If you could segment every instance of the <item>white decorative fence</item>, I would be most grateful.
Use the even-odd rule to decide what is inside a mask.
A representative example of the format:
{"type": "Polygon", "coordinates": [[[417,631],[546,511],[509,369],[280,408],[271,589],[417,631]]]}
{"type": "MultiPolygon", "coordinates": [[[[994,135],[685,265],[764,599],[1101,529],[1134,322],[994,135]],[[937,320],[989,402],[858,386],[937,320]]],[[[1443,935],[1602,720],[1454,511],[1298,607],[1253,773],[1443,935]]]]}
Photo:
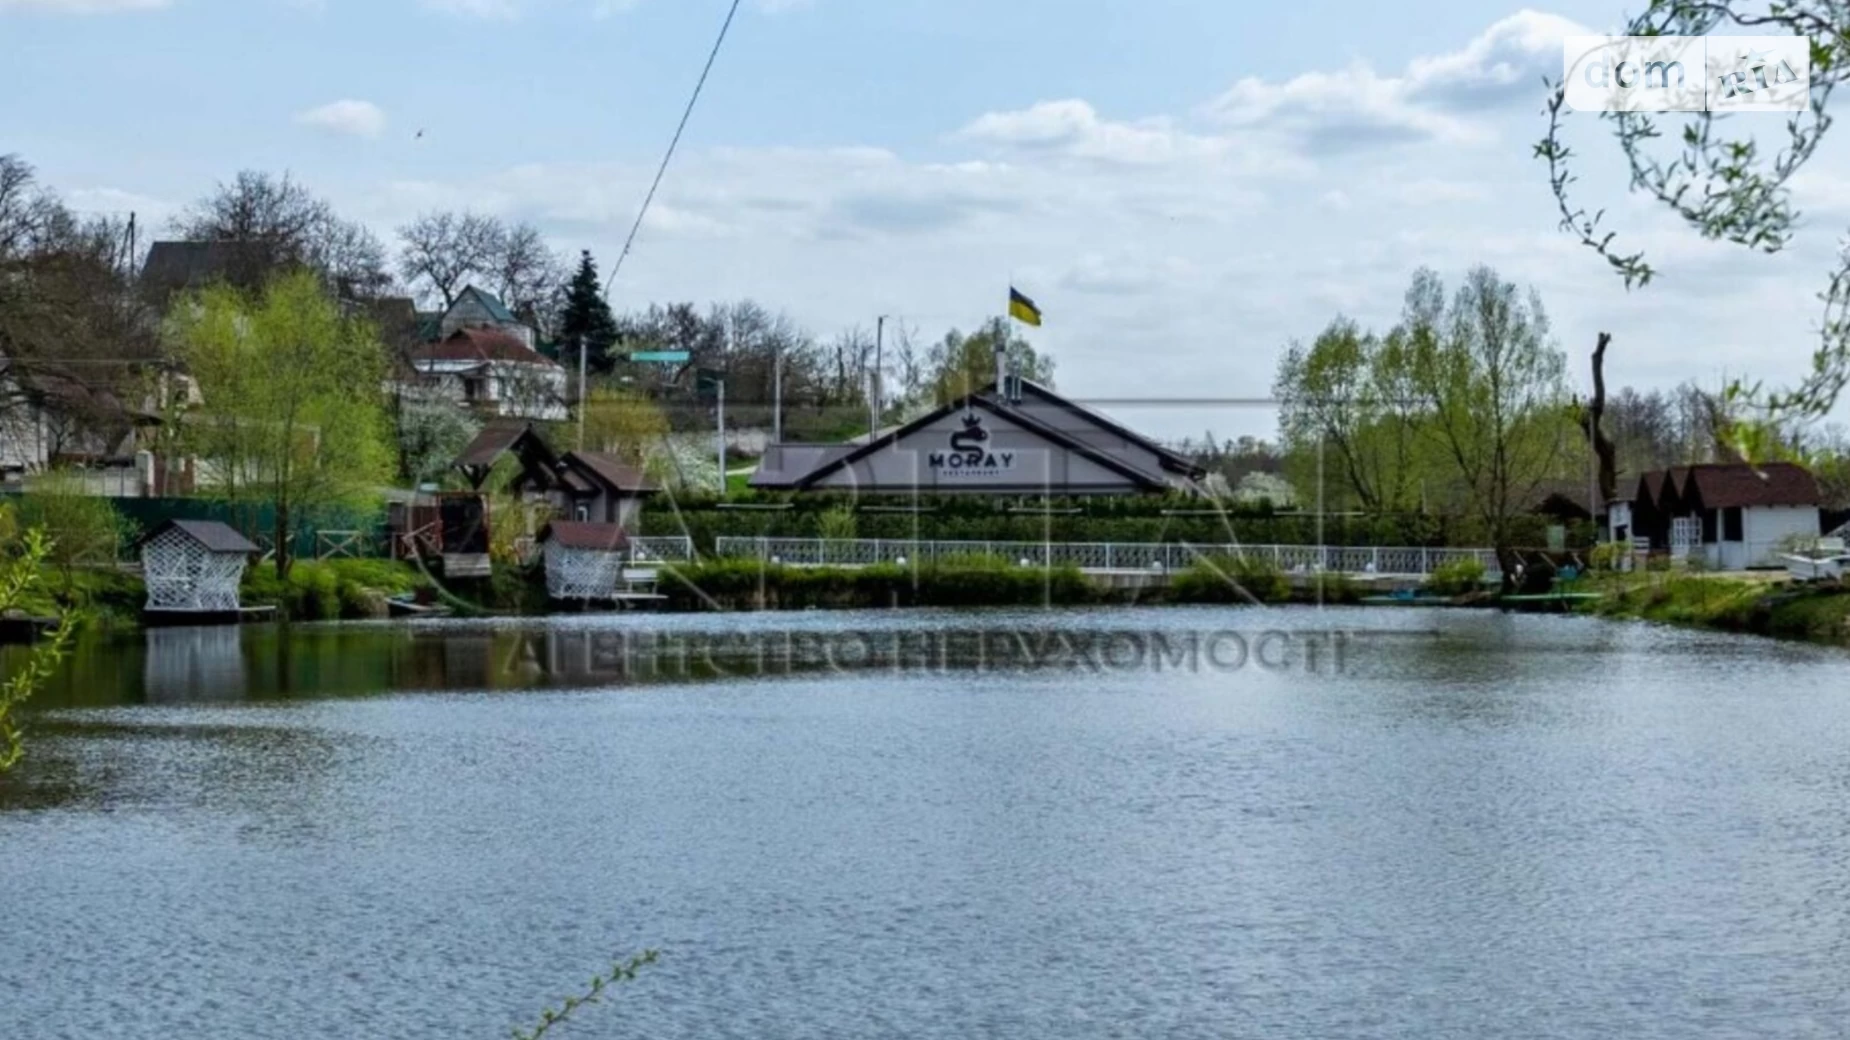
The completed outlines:
{"type": "Polygon", "coordinates": [[[1072,566],[1089,572],[1179,570],[1204,557],[1238,556],[1266,561],[1289,573],[1331,572],[1367,575],[1427,576],[1440,566],[1464,559],[1480,562],[1490,577],[1501,572],[1493,549],[1276,545],[1271,546],[1171,543],[1078,543],[993,541],[831,540],[796,538],[721,537],[716,540],[716,554],[800,566],[861,566],[929,562],[953,557],[992,556],[1039,566],[1072,566]]]}
{"type": "Polygon", "coordinates": [[[665,537],[632,537],[629,543],[637,562],[688,562],[693,560],[695,555],[692,539],[684,536],[665,537]]]}

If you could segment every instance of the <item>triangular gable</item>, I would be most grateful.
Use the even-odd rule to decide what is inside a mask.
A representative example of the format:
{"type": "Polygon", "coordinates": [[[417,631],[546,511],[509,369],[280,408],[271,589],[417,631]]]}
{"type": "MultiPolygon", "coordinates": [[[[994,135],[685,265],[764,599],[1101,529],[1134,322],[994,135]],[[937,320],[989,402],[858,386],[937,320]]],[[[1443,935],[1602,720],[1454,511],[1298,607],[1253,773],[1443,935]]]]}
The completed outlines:
{"type": "MultiPolygon", "coordinates": [[[[1205,470],[1192,460],[1126,427],[1102,413],[1064,398],[1045,386],[1024,378],[1017,380],[1025,393],[1058,408],[1063,412],[1127,442],[1137,445],[1161,459],[1165,467],[1197,479],[1205,475],[1205,470]]],[[[999,394],[996,386],[992,384],[978,393],[999,394]]]]}
{"type": "MultiPolygon", "coordinates": [[[[1074,456],[1141,491],[1161,491],[1168,487],[1160,474],[1149,472],[1075,438],[1024,413],[977,393],[953,402],[830,461],[795,482],[796,489],[809,490],[841,472],[878,459],[882,454],[905,450],[902,445],[915,438],[942,433],[938,428],[953,416],[983,413],[996,418],[1012,433],[1018,431],[1030,441],[1046,442],[1050,448],[1074,456]]],[[[964,466],[963,459],[981,450],[982,438],[988,431],[979,427],[960,436],[952,423],[951,436],[941,443],[920,443],[912,453],[929,464],[940,463],[945,470],[994,477],[987,487],[973,486],[971,490],[1015,489],[1022,486],[1033,489],[1038,482],[1011,483],[1005,470],[1013,467],[1014,460],[997,457],[990,466],[964,466]]],[[[1019,452],[1026,444],[1014,446],[1019,452]]]]}

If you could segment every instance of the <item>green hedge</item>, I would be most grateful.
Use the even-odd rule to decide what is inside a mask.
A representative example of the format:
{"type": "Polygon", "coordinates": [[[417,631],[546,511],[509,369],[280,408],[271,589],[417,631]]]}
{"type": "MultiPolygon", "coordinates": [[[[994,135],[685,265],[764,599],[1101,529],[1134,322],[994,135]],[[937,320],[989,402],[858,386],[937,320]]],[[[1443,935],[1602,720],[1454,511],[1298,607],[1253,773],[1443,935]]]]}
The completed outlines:
{"type": "Polygon", "coordinates": [[[999,559],[973,557],[913,569],[889,564],[862,568],[813,568],[766,565],[751,560],[721,559],[665,570],[660,591],[669,597],[668,609],[687,611],[712,610],[773,610],[1088,604],[1102,600],[1102,594],[1075,568],[1023,568],[999,559]]]}
{"type": "Polygon", "coordinates": [[[293,564],[286,582],[278,579],[273,561],[247,569],[240,595],[244,606],[276,606],[284,618],[292,620],[332,620],[373,616],[377,595],[389,597],[413,592],[427,583],[413,566],[397,561],[344,559],[318,562],[302,560],[293,564]]]}

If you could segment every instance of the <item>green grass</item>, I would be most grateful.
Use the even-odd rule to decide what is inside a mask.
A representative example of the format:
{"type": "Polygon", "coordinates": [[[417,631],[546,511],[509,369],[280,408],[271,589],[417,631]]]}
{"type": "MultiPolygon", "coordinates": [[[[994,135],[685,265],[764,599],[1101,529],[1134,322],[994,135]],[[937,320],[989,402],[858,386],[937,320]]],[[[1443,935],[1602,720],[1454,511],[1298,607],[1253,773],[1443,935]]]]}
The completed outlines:
{"type": "Polygon", "coordinates": [[[1605,598],[1592,606],[1591,612],[1610,617],[1626,618],[1842,645],[1850,644],[1850,590],[1841,586],[1770,583],[1695,574],[1649,573],[1592,578],[1583,583],[1585,590],[1605,593],[1605,598]]]}
{"type": "Polygon", "coordinates": [[[262,563],[247,570],[240,595],[244,606],[276,606],[284,617],[293,620],[329,620],[375,616],[377,599],[413,592],[425,584],[423,576],[411,565],[397,561],[366,559],[344,559],[324,561],[298,561],[292,565],[287,581],[279,581],[274,563],[262,563]]]}
{"type": "Polygon", "coordinates": [[[664,570],[661,589],[675,610],[776,610],[943,606],[1074,605],[1100,602],[1102,594],[1076,569],[1019,567],[999,559],[976,557],[938,562],[917,569],[887,564],[862,568],[794,567],[741,559],[716,559],[664,570]]]}

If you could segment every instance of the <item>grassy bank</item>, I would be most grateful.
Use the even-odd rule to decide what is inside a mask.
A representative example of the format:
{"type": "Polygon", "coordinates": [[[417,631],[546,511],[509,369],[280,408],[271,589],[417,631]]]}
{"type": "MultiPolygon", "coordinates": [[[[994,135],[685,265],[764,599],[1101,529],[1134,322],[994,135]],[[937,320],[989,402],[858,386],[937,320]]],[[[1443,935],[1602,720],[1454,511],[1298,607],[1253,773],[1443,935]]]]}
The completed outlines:
{"type": "Polygon", "coordinates": [[[292,565],[287,579],[279,580],[274,563],[263,563],[247,569],[240,595],[243,606],[276,606],[280,615],[289,620],[335,620],[385,617],[388,613],[386,599],[416,591],[427,583],[416,567],[395,560],[343,559],[317,562],[300,560],[292,565]]]}
{"type": "Polygon", "coordinates": [[[1581,583],[1581,589],[1605,593],[1605,597],[1587,610],[1605,617],[1637,619],[1850,647],[1850,588],[1828,584],[1803,585],[1784,581],[1764,581],[1732,577],[1667,574],[1606,576],[1581,583]]]}

